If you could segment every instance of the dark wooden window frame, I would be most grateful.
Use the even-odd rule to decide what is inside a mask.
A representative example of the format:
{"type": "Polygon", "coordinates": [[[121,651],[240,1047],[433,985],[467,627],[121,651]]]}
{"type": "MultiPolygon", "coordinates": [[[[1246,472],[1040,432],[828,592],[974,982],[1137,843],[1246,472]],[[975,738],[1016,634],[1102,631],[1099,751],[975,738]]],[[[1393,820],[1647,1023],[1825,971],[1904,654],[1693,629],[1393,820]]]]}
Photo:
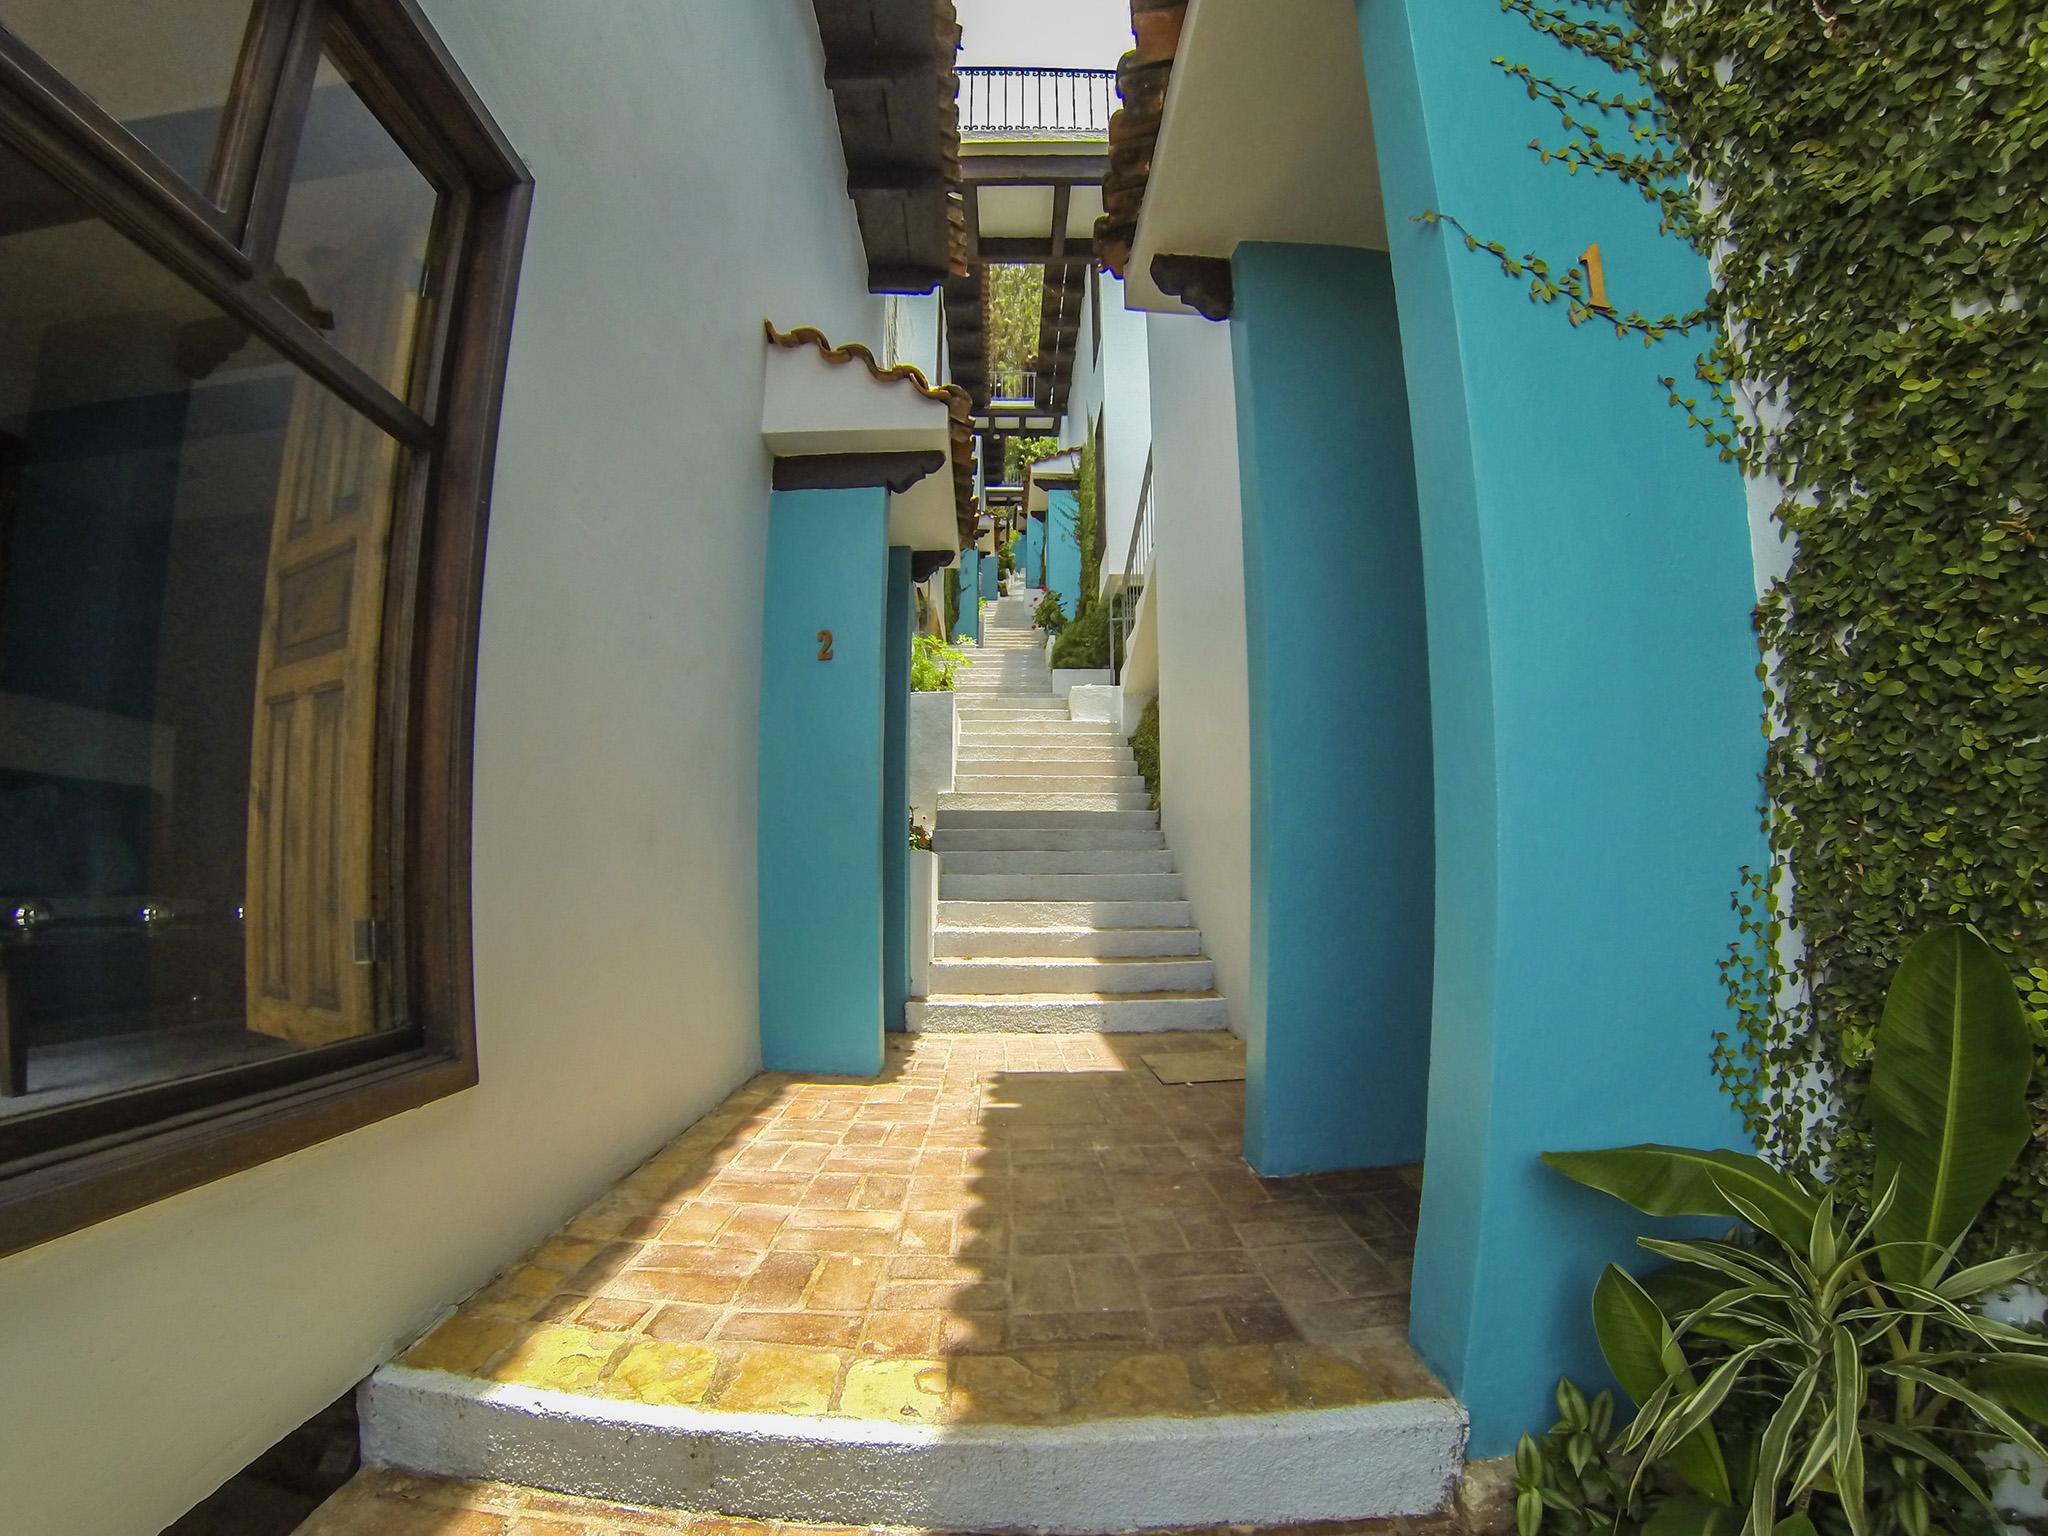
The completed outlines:
{"type": "Polygon", "coordinates": [[[471,765],[476,646],[491,479],[516,290],[533,180],[412,0],[256,0],[207,184],[192,188],[110,115],[0,24],[0,141],[25,156],[105,220],[406,447],[389,559],[377,781],[378,884],[391,938],[382,1005],[394,1027],[358,1040],[0,1120],[0,1253],[15,1251],[465,1089],[478,1081],[471,954],[471,765]],[[272,289],[269,278],[297,147],[323,47],[341,63],[378,118],[443,195],[427,292],[433,304],[403,399],[340,354],[272,289]]]}

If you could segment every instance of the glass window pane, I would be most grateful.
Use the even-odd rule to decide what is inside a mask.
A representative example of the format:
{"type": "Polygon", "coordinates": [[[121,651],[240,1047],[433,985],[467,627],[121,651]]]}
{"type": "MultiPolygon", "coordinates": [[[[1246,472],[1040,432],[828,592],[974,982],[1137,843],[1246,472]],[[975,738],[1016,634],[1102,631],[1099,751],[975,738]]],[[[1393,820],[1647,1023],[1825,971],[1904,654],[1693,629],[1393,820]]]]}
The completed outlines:
{"type": "Polygon", "coordinates": [[[332,60],[323,58],[294,168],[279,241],[277,264],[282,273],[304,289],[304,308],[344,354],[401,396],[406,393],[439,196],[332,60]]]}
{"type": "Polygon", "coordinates": [[[0,208],[36,211],[0,224],[0,1003],[0,1030],[26,1046],[26,1091],[0,1092],[0,1116],[368,1034],[381,1026],[374,969],[354,962],[356,924],[374,917],[374,747],[384,568],[401,454],[395,443],[96,218],[13,152],[0,145],[0,208]]]}
{"type": "Polygon", "coordinates": [[[251,14],[251,0],[162,0],[138,4],[130,0],[0,0],[0,21],[61,74],[91,96],[194,187],[204,188],[223,112],[251,14]]]}

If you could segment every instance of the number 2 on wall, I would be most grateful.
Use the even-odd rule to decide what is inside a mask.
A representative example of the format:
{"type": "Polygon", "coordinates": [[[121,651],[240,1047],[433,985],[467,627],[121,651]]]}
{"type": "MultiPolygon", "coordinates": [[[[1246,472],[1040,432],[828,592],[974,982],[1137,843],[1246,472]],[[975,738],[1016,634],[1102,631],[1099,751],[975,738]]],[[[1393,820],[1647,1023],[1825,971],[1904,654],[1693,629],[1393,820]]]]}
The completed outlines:
{"type": "Polygon", "coordinates": [[[829,661],[833,659],[833,635],[830,629],[821,629],[818,633],[817,637],[819,645],[818,660],[823,661],[829,661]]]}
{"type": "Polygon", "coordinates": [[[1604,262],[1599,244],[1595,242],[1580,256],[1588,278],[1588,307],[1596,312],[1611,314],[1614,309],[1608,298],[1604,270],[1604,262]]]}

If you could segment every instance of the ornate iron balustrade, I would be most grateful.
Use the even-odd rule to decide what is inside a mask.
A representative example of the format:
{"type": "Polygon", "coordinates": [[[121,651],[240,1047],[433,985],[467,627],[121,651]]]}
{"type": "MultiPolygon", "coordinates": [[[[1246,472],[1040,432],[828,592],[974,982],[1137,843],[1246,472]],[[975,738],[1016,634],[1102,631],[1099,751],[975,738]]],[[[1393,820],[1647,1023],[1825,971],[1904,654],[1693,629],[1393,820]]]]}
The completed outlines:
{"type": "Polygon", "coordinates": [[[1116,106],[1114,70],[1006,67],[965,67],[958,70],[961,126],[964,137],[1019,137],[1106,138],[1109,119],[1116,106]]]}

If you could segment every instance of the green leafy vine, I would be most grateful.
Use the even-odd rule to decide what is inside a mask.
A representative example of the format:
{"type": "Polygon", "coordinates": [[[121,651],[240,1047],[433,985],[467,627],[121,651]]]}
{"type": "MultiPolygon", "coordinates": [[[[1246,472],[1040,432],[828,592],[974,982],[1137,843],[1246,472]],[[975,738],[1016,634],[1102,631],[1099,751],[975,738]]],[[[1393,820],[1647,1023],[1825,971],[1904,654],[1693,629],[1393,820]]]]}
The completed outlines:
{"type": "MultiPolygon", "coordinates": [[[[1585,273],[1479,239],[1449,214],[1428,213],[1577,324],[1600,319],[1648,344],[1698,330],[1705,344],[1687,380],[1661,383],[1713,451],[1781,491],[1775,514],[1791,563],[1756,607],[1767,744],[1763,820],[1772,866],[1744,872],[1735,899],[1738,936],[1722,966],[1735,1023],[1714,1049],[1714,1067],[1761,1145],[1794,1167],[1854,1178],[1867,1159],[1866,1067],[1888,975],[1911,938],[1940,922],[1969,922],[2007,959],[2041,1041],[2048,1038],[2048,552],[2042,530],[2048,461],[2048,11],[2023,0],[1504,0],[1540,36],[1617,74],[1615,92],[1558,82],[1526,64],[1494,60],[1503,74],[1557,114],[1564,140],[1531,145],[1546,165],[1618,178],[1658,209],[1662,230],[1711,258],[1714,281],[1692,314],[1617,316],[1594,305],[1585,273]]],[[[2038,1137],[1988,1215],[1985,1247],[2039,1246],[2048,1227],[2048,1146],[2038,1137]]]]}

